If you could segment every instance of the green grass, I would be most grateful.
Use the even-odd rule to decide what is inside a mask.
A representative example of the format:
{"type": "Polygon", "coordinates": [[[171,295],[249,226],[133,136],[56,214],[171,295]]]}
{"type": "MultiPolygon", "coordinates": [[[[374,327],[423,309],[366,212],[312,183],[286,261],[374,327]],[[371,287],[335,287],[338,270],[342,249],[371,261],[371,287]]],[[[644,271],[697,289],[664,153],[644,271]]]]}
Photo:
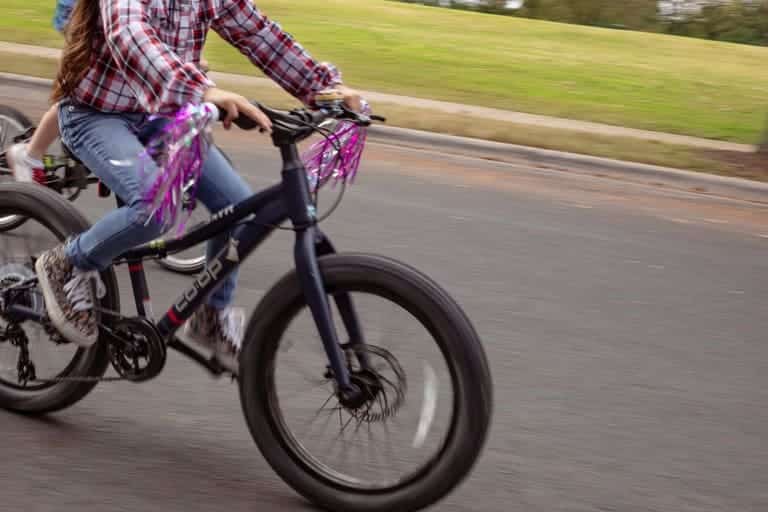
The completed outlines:
{"type": "MultiPolygon", "coordinates": [[[[747,143],[757,143],[764,125],[768,96],[768,48],[747,46],[644,33],[602,29],[435,8],[378,0],[257,0],[259,7],[295,36],[317,57],[334,62],[343,70],[347,82],[364,89],[544,114],[747,143]]],[[[53,0],[3,0],[0,10],[0,39],[43,45],[61,46],[60,38],[50,26],[53,0]]],[[[217,71],[254,73],[242,56],[214,36],[210,40],[206,54],[217,71]]]]}
{"type": "MultiPolygon", "coordinates": [[[[388,125],[542,148],[571,152],[730,176],[735,176],[768,182],[768,163],[756,155],[741,153],[702,151],[694,148],[638,139],[599,135],[567,130],[517,124],[466,116],[463,123],[457,123],[455,115],[426,109],[416,109],[376,102],[376,110],[386,114],[388,125]]],[[[0,52],[0,72],[6,72],[51,78],[55,75],[57,64],[54,60],[42,58],[15,59],[12,54],[0,52]]],[[[275,87],[269,85],[247,86],[222,82],[220,86],[260,100],[277,108],[291,108],[299,105],[295,100],[275,87]]]]}

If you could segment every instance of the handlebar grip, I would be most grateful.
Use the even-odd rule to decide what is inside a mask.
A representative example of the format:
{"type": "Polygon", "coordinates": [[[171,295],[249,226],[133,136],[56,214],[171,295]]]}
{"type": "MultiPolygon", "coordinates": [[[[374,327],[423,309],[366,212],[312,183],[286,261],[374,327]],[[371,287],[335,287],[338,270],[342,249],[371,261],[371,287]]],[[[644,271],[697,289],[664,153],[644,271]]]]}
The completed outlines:
{"type": "Polygon", "coordinates": [[[223,121],[224,115],[215,104],[208,102],[204,102],[203,107],[207,108],[212,114],[212,118],[218,121],[223,121]]]}
{"type": "Polygon", "coordinates": [[[260,127],[254,120],[249,117],[243,115],[239,115],[238,117],[233,120],[234,124],[240,128],[244,130],[252,130],[260,127]]]}
{"type": "MultiPolygon", "coordinates": [[[[249,117],[242,115],[240,115],[232,122],[240,128],[244,130],[251,130],[258,127],[257,123],[249,117]]],[[[224,111],[219,109],[214,103],[207,102],[203,104],[212,112],[212,118],[218,121],[223,121],[226,117],[227,113],[224,111]]]]}

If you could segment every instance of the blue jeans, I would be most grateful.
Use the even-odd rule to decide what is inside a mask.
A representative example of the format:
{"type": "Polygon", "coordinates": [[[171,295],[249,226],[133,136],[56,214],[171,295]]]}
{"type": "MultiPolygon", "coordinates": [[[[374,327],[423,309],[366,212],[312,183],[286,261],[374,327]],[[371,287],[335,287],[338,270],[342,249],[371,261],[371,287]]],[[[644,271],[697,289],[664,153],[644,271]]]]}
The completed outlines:
{"type": "Polygon", "coordinates": [[[56,30],[60,32],[63,32],[68,22],[77,0],[57,0],[55,12],[53,20],[53,24],[56,30]]]}
{"type": "MultiPolygon", "coordinates": [[[[67,246],[66,253],[73,265],[84,270],[101,270],[107,268],[115,258],[128,249],[148,242],[162,235],[162,227],[152,218],[143,198],[144,192],[158,169],[151,163],[139,169],[138,156],[144,148],[140,140],[142,130],[148,130],[147,114],[107,114],[64,100],[59,105],[59,123],[62,140],[89,169],[124,202],[126,206],[110,211],[88,230],[71,240],[67,246]]],[[[252,193],[249,187],[228,162],[216,147],[212,146],[206,159],[197,189],[197,198],[213,213],[248,198],[252,193]]],[[[208,303],[219,310],[230,304],[234,295],[237,272],[233,272],[208,299],[208,303]]],[[[208,242],[207,255],[209,259],[219,253],[227,244],[229,233],[225,233],[208,242]]]]}

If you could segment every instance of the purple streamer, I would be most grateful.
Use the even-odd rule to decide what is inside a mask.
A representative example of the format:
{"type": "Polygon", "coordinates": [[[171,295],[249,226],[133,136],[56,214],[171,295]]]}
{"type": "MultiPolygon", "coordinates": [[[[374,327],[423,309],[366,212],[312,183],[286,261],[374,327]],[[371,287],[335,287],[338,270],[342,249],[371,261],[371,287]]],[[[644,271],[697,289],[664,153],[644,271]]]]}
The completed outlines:
{"type": "MultiPolygon", "coordinates": [[[[318,188],[332,179],[334,187],[338,182],[353,183],[356,176],[367,135],[367,130],[349,121],[341,120],[330,135],[316,142],[301,156],[311,183],[318,188]]],[[[369,105],[364,101],[362,112],[368,114],[371,110],[369,105]]]]}
{"type": "MultiPolygon", "coordinates": [[[[143,177],[147,176],[150,161],[154,161],[159,171],[145,193],[144,200],[151,213],[149,221],[153,218],[165,228],[170,228],[178,222],[184,205],[184,193],[188,195],[190,201],[194,201],[198,181],[201,174],[204,160],[208,153],[211,141],[210,125],[217,113],[210,106],[189,104],[178,111],[155,136],[148,141],[145,149],[139,157],[143,177]]],[[[186,221],[192,213],[187,210],[186,218],[179,223],[177,235],[182,232],[186,221]]]]}
{"type": "MultiPolygon", "coordinates": [[[[194,201],[198,182],[202,172],[204,160],[208,153],[212,139],[210,126],[218,114],[210,105],[196,105],[188,104],[173,116],[152,118],[151,120],[166,120],[165,125],[147,143],[145,149],[139,156],[142,179],[149,179],[150,161],[154,161],[159,171],[154,177],[144,196],[144,200],[151,213],[148,223],[154,218],[166,229],[178,224],[177,234],[181,234],[192,211],[187,211],[186,217],[180,220],[184,204],[184,194],[188,195],[188,201],[194,201]]],[[[338,182],[352,183],[355,178],[367,137],[367,130],[349,121],[341,120],[328,137],[315,142],[302,156],[310,182],[318,188],[332,179],[334,187],[338,182]]],[[[371,109],[367,103],[363,102],[363,113],[370,113],[371,109]]]]}

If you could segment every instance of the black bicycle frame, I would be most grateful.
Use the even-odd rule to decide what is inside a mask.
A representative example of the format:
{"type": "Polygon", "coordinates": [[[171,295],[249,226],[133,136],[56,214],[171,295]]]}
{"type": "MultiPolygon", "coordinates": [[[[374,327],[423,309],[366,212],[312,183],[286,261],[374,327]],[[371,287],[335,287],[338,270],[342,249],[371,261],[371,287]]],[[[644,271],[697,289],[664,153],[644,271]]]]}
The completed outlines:
{"type": "MultiPolygon", "coordinates": [[[[334,377],[340,389],[350,389],[350,376],[332,318],[318,263],[318,256],[336,252],[330,241],[318,228],[306,172],[295,143],[291,142],[279,146],[283,163],[281,183],[260,191],[244,201],[215,213],[208,222],[194,227],[182,237],[173,239],[159,239],[124,253],[114,263],[128,263],[138,315],[152,316],[147,284],[142,261],[151,257],[163,257],[170,253],[184,250],[227,231],[232,231],[227,246],[209,262],[190,288],[183,293],[156,324],[159,332],[167,341],[169,345],[206,366],[204,358],[174,337],[174,333],[221,283],[231,273],[282,223],[288,220],[292,221],[296,235],[294,252],[296,267],[304,294],[318,329],[334,377]]],[[[350,337],[348,343],[352,345],[363,342],[361,328],[350,297],[346,292],[333,296],[350,337]]]]}

